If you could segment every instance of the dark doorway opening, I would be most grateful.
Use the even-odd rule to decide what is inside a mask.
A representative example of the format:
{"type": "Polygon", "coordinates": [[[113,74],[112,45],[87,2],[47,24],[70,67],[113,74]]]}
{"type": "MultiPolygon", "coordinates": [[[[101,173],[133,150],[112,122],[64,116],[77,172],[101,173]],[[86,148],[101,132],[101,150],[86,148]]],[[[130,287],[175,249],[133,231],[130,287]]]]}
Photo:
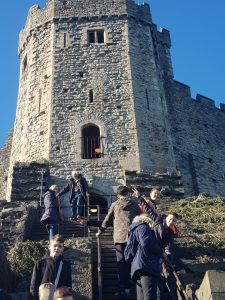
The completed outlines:
{"type": "Polygon", "coordinates": [[[90,215],[98,215],[98,209],[100,210],[100,214],[106,214],[108,211],[108,203],[106,199],[104,197],[94,193],[91,193],[89,197],[90,207],[90,215]]]}

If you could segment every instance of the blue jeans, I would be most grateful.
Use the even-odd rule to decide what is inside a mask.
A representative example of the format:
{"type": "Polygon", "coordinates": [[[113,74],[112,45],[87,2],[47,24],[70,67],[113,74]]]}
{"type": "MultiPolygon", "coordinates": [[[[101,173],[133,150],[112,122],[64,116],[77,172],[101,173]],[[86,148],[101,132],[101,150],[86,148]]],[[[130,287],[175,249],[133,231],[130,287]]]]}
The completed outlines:
{"type": "Polygon", "coordinates": [[[73,216],[77,217],[78,216],[83,216],[83,209],[84,201],[83,197],[81,193],[76,193],[75,196],[72,201],[72,208],[73,216]]]}
{"type": "Polygon", "coordinates": [[[58,226],[58,224],[50,224],[49,227],[49,240],[51,240],[55,235],[59,233],[58,226]]]}

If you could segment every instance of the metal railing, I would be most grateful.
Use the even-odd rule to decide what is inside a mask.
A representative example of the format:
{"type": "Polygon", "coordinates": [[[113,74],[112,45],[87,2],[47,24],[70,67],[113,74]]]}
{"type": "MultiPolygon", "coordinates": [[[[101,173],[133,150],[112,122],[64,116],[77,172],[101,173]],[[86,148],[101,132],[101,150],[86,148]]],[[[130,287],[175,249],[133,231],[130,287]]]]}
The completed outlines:
{"type": "Polygon", "coordinates": [[[102,265],[101,248],[101,242],[99,237],[97,238],[97,242],[98,258],[98,264],[97,268],[98,272],[98,300],[102,300],[102,265]]]}

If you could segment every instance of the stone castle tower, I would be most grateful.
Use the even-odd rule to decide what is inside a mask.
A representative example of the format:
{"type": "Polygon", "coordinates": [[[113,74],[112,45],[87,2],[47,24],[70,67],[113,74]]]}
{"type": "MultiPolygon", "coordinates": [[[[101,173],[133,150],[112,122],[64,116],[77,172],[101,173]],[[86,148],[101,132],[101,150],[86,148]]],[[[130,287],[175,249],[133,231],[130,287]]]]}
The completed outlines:
{"type": "Polygon", "coordinates": [[[190,91],[188,87],[174,80],[170,55],[170,34],[165,28],[159,31],[152,21],[149,5],[145,4],[139,5],[131,0],[49,0],[44,9],[40,9],[38,4],[30,8],[25,26],[20,33],[19,39],[20,75],[18,101],[10,163],[7,198],[10,199],[13,168],[16,162],[29,162],[46,159],[51,165],[51,180],[62,185],[72,170],[76,169],[93,179],[93,188],[105,194],[109,193],[120,183],[125,183],[124,170],[155,173],[181,172],[186,193],[192,194],[207,189],[212,193],[224,192],[225,154],[219,150],[221,143],[225,143],[225,135],[219,129],[215,138],[216,129],[225,126],[224,107],[220,110],[214,107],[212,100],[199,95],[195,101],[190,97],[190,91]],[[200,138],[194,135],[198,126],[202,126],[201,137],[205,139],[205,132],[209,137],[210,142],[199,148],[200,138]],[[211,143],[210,136],[217,139],[217,153],[211,143]],[[220,153],[218,160],[211,157],[220,153]],[[204,176],[207,169],[211,178],[204,176]],[[205,115],[211,124],[206,124],[205,115]]]}

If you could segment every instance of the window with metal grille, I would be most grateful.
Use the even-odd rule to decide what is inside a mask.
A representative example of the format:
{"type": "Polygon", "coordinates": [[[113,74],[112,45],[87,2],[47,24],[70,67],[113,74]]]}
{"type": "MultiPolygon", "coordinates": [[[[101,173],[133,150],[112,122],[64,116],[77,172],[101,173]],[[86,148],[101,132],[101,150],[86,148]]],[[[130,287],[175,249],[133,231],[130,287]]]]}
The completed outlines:
{"type": "Polygon", "coordinates": [[[101,144],[100,129],[98,126],[91,124],[86,126],[82,129],[82,148],[81,157],[84,159],[93,159],[100,158],[102,157],[101,144]]]}

